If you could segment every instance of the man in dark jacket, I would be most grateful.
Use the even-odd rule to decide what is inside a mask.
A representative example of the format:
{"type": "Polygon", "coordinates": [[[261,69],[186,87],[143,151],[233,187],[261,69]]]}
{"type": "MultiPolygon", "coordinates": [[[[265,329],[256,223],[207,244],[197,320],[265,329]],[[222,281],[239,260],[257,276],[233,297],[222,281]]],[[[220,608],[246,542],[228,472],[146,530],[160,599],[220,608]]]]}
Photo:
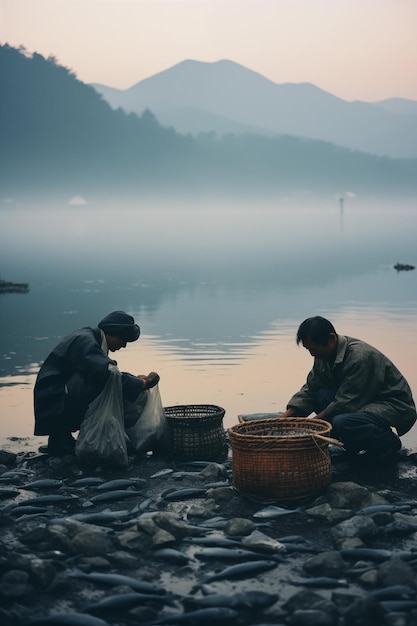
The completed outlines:
{"type": "Polygon", "coordinates": [[[305,384],[289,401],[283,417],[306,416],[315,411],[317,418],[329,421],[332,425],[331,435],[342,442],[347,452],[354,456],[366,450],[366,457],[379,460],[390,457],[401,448],[400,436],[408,432],[416,421],[417,416],[411,390],[406,380],[393,363],[377,349],[362,341],[351,337],[338,335],[333,325],[323,317],[317,316],[305,320],[299,327],[296,340],[306,348],[314,358],[314,363],[305,384]]]}
{"type": "MultiPolygon", "coordinates": [[[[107,355],[109,351],[113,352],[138,339],[140,335],[140,329],[133,317],[122,311],[114,311],[102,319],[96,328],[86,327],[74,331],[63,339],[49,354],[39,371],[34,388],[35,435],[49,435],[48,444],[48,454],[55,455],[74,454],[75,441],[71,434],[78,430],[90,403],[101,393],[111,373],[110,369],[118,364],[107,355]]],[[[134,402],[142,392],[155,386],[159,380],[159,375],[152,371],[148,376],[137,376],[127,373],[122,373],[123,400],[134,402]]]]}

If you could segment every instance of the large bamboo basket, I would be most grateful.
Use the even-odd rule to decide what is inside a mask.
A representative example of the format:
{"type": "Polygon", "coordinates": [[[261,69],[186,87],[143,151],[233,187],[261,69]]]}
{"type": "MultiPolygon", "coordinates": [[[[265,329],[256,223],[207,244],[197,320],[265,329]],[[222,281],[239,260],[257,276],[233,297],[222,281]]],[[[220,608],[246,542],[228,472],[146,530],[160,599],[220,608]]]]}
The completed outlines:
{"type": "Polygon", "coordinates": [[[197,460],[211,460],[219,458],[227,452],[226,434],[223,427],[223,418],[226,410],[216,405],[200,404],[198,405],[181,405],[164,407],[165,413],[169,427],[173,454],[177,459],[186,461],[197,460]]]}
{"type": "Polygon", "coordinates": [[[230,428],[229,433],[232,455],[234,486],[240,493],[267,500],[297,500],[316,494],[325,488],[331,482],[331,464],[328,443],[337,443],[327,437],[331,427],[329,423],[323,420],[312,418],[279,418],[274,418],[240,423],[230,428]]]}

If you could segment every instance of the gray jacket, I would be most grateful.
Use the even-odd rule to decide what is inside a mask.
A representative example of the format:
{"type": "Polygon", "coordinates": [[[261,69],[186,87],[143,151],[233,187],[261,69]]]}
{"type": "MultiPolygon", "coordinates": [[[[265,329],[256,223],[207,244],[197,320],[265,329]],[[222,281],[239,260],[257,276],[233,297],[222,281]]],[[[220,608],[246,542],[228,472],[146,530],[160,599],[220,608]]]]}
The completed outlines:
{"type": "Polygon", "coordinates": [[[400,436],[409,431],[417,419],[416,409],[411,390],[406,380],[393,363],[377,349],[359,339],[338,335],[337,355],[333,364],[316,357],[312,369],[308,375],[306,383],[288,402],[288,408],[295,408],[300,416],[308,415],[314,411],[314,392],[320,389],[327,389],[334,393],[334,399],[325,409],[324,418],[330,421],[337,414],[365,411],[379,418],[389,425],[395,428],[400,436]]]}

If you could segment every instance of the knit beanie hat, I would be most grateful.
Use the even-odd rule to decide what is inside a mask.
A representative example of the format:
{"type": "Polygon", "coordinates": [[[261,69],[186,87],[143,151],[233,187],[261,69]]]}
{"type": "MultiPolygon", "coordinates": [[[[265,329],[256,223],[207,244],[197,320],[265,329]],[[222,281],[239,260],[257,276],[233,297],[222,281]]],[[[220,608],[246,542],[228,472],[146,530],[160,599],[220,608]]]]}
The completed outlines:
{"type": "Polygon", "coordinates": [[[140,337],[140,328],[135,322],[133,317],[123,311],[113,311],[105,317],[99,322],[98,327],[110,335],[116,336],[129,342],[134,342],[140,337]]]}

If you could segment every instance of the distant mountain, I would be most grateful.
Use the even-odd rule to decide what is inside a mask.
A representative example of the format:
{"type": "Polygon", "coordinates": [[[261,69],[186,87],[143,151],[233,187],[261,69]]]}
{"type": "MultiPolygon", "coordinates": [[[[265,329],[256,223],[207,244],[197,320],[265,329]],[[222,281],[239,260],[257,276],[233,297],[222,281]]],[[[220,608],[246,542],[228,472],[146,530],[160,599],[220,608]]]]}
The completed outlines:
{"type": "MultiPolygon", "coordinates": [[[[195,133],[212,131],[221,134],[229,132],[241,133],[254,131],[267,135],[287,134],[304,138],[323,140],[354,150],[400,158],[417,157],[417,121],[404,115],[407,100],[393,99],[379,103],[347,102],[328,93],[309,83],[295,84],[290,83],[278,84],[251,70],[229,60],[209,63],[187,60],[139,82],[126,90],[118,90],[98,84],[92,85],[113,107],[140,114],[146,109],[150,109],[163,126],[172,126],[181,133],[195,133]]],[[[410,101],[409,110],[415,110],[417,102],[410,101]]]]}
{"type": "MultiPolygon", "coordinates": [[[[78,211],[83,209],[83,198],[105,200],[111,198],[167,198],[174,203],[175,198],[189,196],[198,206],[210,199],[229,196],[241,199],[281,198],[293,194],[332,197],[345,189],[360,195],[417,197],[417,159],[394,159],[353,151],[327,142],[284,135],[266,136],[255,130],[262,127],[263,119],[260,115],[251,127],[210,112],[210,121],[225,129],[229,123],[236,133],[217,136],[212,131],[193,137],[162,126],[148,109],[140,115],[113,109],[96,90],[78,80],[72,72],[56,63],[55,59],[6,46],[0,46],[0,203],[27,195],[31,201],[35,196],[66,197],[78,211]],[[243,126],[252,132],[239,133],[243,126]]],[[[178,107],[177,116],[185,124],[195,111],[202,113],[199,101],[192,108],[178,107]]],[[[243,95],[247,85],[247,70],[241,68],[242,109],[250,107],[243,95]]],[[[253,83],[264,84],[264,79],[253,73],[253,83]]],[[[183,90],[192,90],[187,80],[183,90]]],[[[214,71],[213,81],[218,82],[218,73],[214,71]]],[[[317,88],[309,88],[317,97],[317,88]]],[[[214,90],[205,85],[209,95],[214,90]]],[[[272,93],[276,88],[270,83],[272,93]]]]}
{"type": "MultiPolygon", "coordinates": [[[[395,114],[404,115],[412,115],[417,116],[417,101],[412,100],[408,99],[398,98],[391,98],[373,103],[377,106],[385,110],[395,114]]],[[[417,119],[413,122],[417,123],[417,119]]]]}

